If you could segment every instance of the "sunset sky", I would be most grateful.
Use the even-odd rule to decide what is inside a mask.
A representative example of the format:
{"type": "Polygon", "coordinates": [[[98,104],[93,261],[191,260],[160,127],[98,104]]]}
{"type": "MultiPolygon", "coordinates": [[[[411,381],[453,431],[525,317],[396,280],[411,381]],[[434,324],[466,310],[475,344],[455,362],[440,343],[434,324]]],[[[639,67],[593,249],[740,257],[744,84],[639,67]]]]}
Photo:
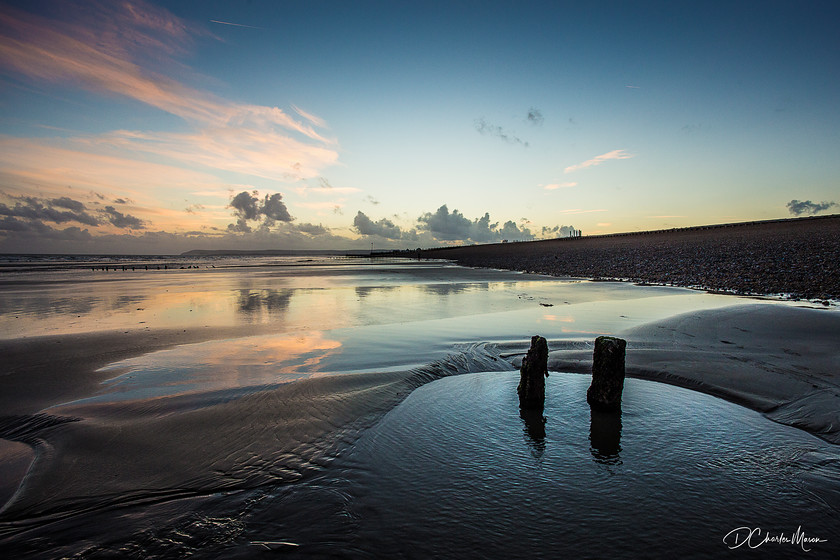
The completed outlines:
{"type": "Polygon", "coordinates": [[[840,212],[840,35],[836,28],[836,2],[519,2],[139,1],[26,1],[0,3],[0,252],[121,253],[177,253],[191,249],[293,249],[403,247],[555,237],[573,225],[586,235],[840,212]]]}

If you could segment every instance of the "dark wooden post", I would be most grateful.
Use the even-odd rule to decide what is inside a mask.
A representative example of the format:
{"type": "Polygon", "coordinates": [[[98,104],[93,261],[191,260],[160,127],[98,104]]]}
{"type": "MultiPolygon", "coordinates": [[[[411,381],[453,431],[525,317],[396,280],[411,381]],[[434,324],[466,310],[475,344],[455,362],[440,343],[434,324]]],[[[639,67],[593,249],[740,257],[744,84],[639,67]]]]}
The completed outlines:
{"type": "Polygon", "coordinates": [[[609,411],[620,410],[625,372],[625,363],[626,341],[617,337],[601,336],[595,339],[592,375],[592,382],[587,392],[587,401],[592,408],[603,411],[609,411]]]}
{"type": "Polygon", "coordinates": [[[523,359],[520,371],[520,382],[517,389],[521,409],[536,410],[543,410],[545,399],[545,379],[548,375],[547,363],[548,359],[548,348],[546,338],[536,335],[531,338],[531,345],[526,355],[523,359]]]}

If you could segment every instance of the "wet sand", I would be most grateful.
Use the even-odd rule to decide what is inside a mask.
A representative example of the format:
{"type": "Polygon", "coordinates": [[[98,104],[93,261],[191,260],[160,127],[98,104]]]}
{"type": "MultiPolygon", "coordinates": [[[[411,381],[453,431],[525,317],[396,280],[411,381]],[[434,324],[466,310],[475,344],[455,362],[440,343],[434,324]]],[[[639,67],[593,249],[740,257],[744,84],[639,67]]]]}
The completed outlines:
{"type": "Polygon", "coordinates": [[[270,332],[270,327],[265,325],[233,327],[147,330],[136,328],[128,330],[42,336],[0,340],[0,350],[4,363],[0,379],[3,389],[0,393],[0,408],[4,415],[34,414],[49,406],[83,397],[96,392],[101,381],[114,376],[113,372],[96,371],[108,364],[133,356],[139,356],[166,348],[203,341],[254,335],[270,332]]]}
{"type": "Polygon", "coordinates": [[[820,217],[720,225],[657,231],[515,243],[494,244],[426,250],[419,254],[424,258],[449,259],[466,266],[526,271],[559,276],[618,279],[659,284],[701,288],[741,294],[788,294],[794,297],[810,299],[840,299],[840,215],[820,217]]]}
{"type": "MultiPolygon", "coordinates": [[[[834,310],[756,303],[688,313],[615,333],[627,340],[626,369],[628,376],[654,380],[708,393],[761,412],[775,421],[803,429],[834,444],[840,443],[840,315],[834,310]]],[[[549,341],[551,370],[591,374],[593,344],[589,342],[549,341]]],[[[509,346],[502,352],[517,365],[521,359],[509,346]]]]}
{"type": "Polygon", "coordinates": [[[10,357],[10,372],[1,403],[16,414],[0,415],[0,436],[4,442],[3,498],[10,499],[0,511],[0,520],[15,519],[12,525],[0,528],[0,534],[111,507],[152,503],[296,481],[323,470],[338,450],[398,404],[416,387],[447,375],[500,368],[504,362],[491,353],[467,351],[453,359],[444,358],[416,369],[308,377],[288,382],[215,390],[207,389],[129,399],[89,398],[104,391],[100,382],[121,372],[97,369],[120,358],[146,354],[180,344],[246,333],[226,329],[214,331],[174,332],[103,333],[27,339],[0,343],[10,357]]]}

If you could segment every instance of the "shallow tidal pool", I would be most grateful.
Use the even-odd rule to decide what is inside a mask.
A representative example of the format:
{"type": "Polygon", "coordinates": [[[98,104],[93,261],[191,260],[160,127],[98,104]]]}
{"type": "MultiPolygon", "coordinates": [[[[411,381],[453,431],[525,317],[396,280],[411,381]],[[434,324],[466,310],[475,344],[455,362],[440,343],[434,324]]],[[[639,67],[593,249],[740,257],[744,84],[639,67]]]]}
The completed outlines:
{"type": "Polygon", "coordinates": [[[676,557],[701,558],[744,555],[748,548],[761,549],[767,557],[831,557],[840,547],[840,455],[836,447],[791,427],[775,424],[757,413],[710,396],[655,382],[627,378],[621,414],[593,414],[584,399],[590,377],[553,372],[547,381],[547,399],[544,414],[521,418],[516,393],[519,372],[494,372],[448,377],[421,387],[361,438],[344,461],[348,515],[353,519],[352,540],[360,556],[373,557],[544,558],[557,557],[598,558],[676,557]],[[775,542],[798,536],[806,536],[800,543],[775,542]]]}

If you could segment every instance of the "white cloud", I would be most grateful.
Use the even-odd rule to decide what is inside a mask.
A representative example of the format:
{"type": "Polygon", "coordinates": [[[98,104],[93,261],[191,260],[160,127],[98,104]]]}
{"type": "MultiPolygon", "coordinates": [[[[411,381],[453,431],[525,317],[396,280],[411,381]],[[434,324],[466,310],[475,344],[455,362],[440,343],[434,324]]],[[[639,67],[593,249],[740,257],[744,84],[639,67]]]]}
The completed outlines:
{"type": "Polygon", "coordinates": [[[562,188],[569,188],[577,186],[579,184],[576,182],[564,182],[562,183],[558,183],[543,185],[543,189],[548,190],[554,190],[562,188]]]}
{"type": "Polygon", "coordinates": [[[560,210],[559,213],[566,214],[583,214],[587,213],[606,212],[606,209],[592,209],[588,210],[578,209],[570,209],[568,210],[560,210]]]}
{"type": "Polygon", "coordinates": [[[628,159],[634,157],[632,154],[628,154],[625,150],[614,150],[577,164],[565,168],[564,172],[568,173],[582,169],[599,165],[607,161],[614,160],[628,159]]]}

